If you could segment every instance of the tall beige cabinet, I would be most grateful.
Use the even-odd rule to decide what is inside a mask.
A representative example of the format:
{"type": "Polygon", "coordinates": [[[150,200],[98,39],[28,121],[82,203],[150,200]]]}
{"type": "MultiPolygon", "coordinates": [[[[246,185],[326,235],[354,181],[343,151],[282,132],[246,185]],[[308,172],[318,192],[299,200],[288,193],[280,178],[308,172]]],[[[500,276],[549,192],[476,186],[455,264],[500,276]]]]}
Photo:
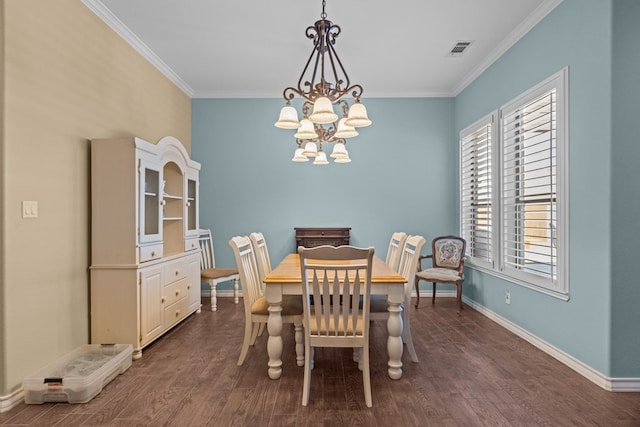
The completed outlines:
{"type": "Polygon", "coordinates": [[[139,138],[97,139],[91,141],[91,183],[92,217],[90,285],[91,311],[91,343],[129,343],[133,345],[135,358],[140,358],[144,347],[194,312],[200,312],[200,254],[198,242],[199,224],[198,212],[200,164],[190,159],[182,143],[173,137],[164,137],[155,145],[139,138]]]}

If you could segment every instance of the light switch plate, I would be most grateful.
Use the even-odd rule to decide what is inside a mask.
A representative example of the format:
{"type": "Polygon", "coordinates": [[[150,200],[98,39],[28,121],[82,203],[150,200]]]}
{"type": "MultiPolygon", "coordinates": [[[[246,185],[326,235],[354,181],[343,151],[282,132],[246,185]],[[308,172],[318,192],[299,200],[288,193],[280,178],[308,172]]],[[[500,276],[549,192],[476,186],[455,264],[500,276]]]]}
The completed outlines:
{"type": "Polygon", "coordinates": [[[37,218],[38,216],[38,202],[36,201],[22,201],[22,218],[37,218]]]}

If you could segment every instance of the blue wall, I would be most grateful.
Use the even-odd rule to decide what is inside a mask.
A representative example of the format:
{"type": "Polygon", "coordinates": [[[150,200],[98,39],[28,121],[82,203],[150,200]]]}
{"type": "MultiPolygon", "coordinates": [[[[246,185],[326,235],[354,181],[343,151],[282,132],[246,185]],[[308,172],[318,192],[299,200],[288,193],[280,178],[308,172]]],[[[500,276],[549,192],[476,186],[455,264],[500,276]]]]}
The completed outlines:
{"type": "MultiPolygon", "coordinates": [[[[606,375],[640,376],[640,366],[622,358],[612,369],[611,344],[613,328],[618,336],[627,337],[628,325],[612,325],[612,294],[615,290],[612,280],[612,201],[612,121],[612,2],[599,0],[565,0],[549,15],[479,78],[456,98],[456,129],[459,130],[564,67],[569,67],[569,170],[570,300],[565,302],[476,271],[471,271],[465,283],[468,296],[495,312],[606,375]],[[507,287],[511,293],[511,305],[506,305],[502,297],[507,287]]],[[[626,343],[624,352],[640,353],[639,344],[630,345],[626,343]]],[[[624,276],[630,271],[628,266],[620,265],[618,274],[624,276]]]]}
{"type": "Polygon", "coordinates": [[[274,266],[294,248],[294,226],[352,226],[352,243],[363,246],[374,245],[379,256],[384,257],[391,232],[399,230],[424,235],[429,240],[438,234],[458,232],[458,131],[565,67],[569,69],[569,169],[570,300],[566,302],[472,269],[467,269],[464,295],[607,376],[617,378],[640,378],[640,313],[638,309],[640,295],[635,266],[640,256],[638,218],[640,214],[640,148],[636,128],[640,90],[639,30],[640,4],[635,0],[565,0],[456,98],[364,99],[374,124],[348,145],[353,162],[346,165],[315,166],[290,162],[294,148],[292,133],[272,126],[284,102],[272,99],[243,100],[193,99],[192,157],[202,163],[200,225],[213,229],[218,265],[235,265],[227,240],[232,236],[258,230],[265,234],[274,266]],[[511,305],[504,304],[504,289],[511,291],[511,305]]]}
{"type": "Polygon", "coordinates": [[[638,282],[636,265],[640,259],[640,228],[638,224],[640,216],[640,141],[637,130],[637,125],[640,114],[639,102],[640,98],[640,51],[637,47],[640,42],[640,2],[636,0],[615,0],[613,4],[613,43],[612,162],[612,185],[611,190],[612,226],[612,304],[610,309],[612,314],[611,332],[612,336],[612,376],[619,377],[639,376],[640,356],[640,308],[640,288],[638,282]]]}
{"type": "Polygon", "coordinates": [[[202,163],[200,194],[201,198],[200,225],[213,230],[216,261],[219,266],[236,265],[228,241],[233,235],[246,235],[253,231],[263,231],[269,247],[271,261],[274,266],[287,254],[295,250],[294,227],[333,226],[351,226],[352,244],[360,246],[374,245],[378,256],[384,258],[391,233],[397,231],[424,235],[428,240],[441,233],[454,233],[458,230],[457,213],[457,139],[453,131],[453,98],[370,99],[362,98],[373,124],[369,127],[359,129],[360,135],[347,143],[352,163],[319,166],[291,161],[295,147],[293,132],[273,127],[284,101],[279,99],[194,99],[192,105],[192,158],[202,163]]]}

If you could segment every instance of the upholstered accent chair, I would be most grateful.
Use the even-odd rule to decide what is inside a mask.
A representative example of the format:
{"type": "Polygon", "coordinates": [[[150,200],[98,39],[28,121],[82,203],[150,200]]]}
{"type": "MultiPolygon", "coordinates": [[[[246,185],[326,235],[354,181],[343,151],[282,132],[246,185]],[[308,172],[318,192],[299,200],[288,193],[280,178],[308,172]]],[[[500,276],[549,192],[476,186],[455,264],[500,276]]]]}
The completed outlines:
{"type": "Polygon", "coordinates": [[[415,286],[417,295],[416,308],[419,306],[419,281],[423,280],[432,282],[433,288],[432,304],[435,304],[436,290],[436,283],[450,283],[456,285],[457,311],[459,315],[463,308],[462,301],[462,288],[466,242],[463,238],[451,235],[435,237],[432,242],[432,254],[419,257],[418,270],[415,279],[415,286]],[[432,262],[432,267],[427,269],[421,269],[421,260],[431,258],[432,262]]]}

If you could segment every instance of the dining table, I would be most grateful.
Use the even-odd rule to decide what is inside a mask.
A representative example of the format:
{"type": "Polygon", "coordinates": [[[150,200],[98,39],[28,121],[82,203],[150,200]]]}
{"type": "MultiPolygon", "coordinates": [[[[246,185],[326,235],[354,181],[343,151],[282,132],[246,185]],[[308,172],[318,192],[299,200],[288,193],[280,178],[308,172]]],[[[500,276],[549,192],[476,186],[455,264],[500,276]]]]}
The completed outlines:
{"type": "MultiPolygon", "coordinates": [[[[267,350],[269,358],[268,365],[268,374],[271,379],[279,379],[282,374],[282,359],[283,343],[282,336],[283,324],[281,316],[282,309],[281,304],[283,295],[303,295],[299,255],[294,253],[286,256],[264,279],[264,292],[268,305],[269,316],[267,324],[268,335],[267,350]]],[[[371,295],[386,295],[388,304],[389,316],[387,322],[388,337],[387,341],[388,359],[388,376],[393,379],[400,379],[402,375],[402,366],[403,342],[402,338],[403,324],[401,313],[403,309],[404,295],[406,279],[374,254],[372,269],[371,286],[371,295]]],[[[299,363],[304,360],[302,343],[296,342],[297,359],[299,363]]]]}

